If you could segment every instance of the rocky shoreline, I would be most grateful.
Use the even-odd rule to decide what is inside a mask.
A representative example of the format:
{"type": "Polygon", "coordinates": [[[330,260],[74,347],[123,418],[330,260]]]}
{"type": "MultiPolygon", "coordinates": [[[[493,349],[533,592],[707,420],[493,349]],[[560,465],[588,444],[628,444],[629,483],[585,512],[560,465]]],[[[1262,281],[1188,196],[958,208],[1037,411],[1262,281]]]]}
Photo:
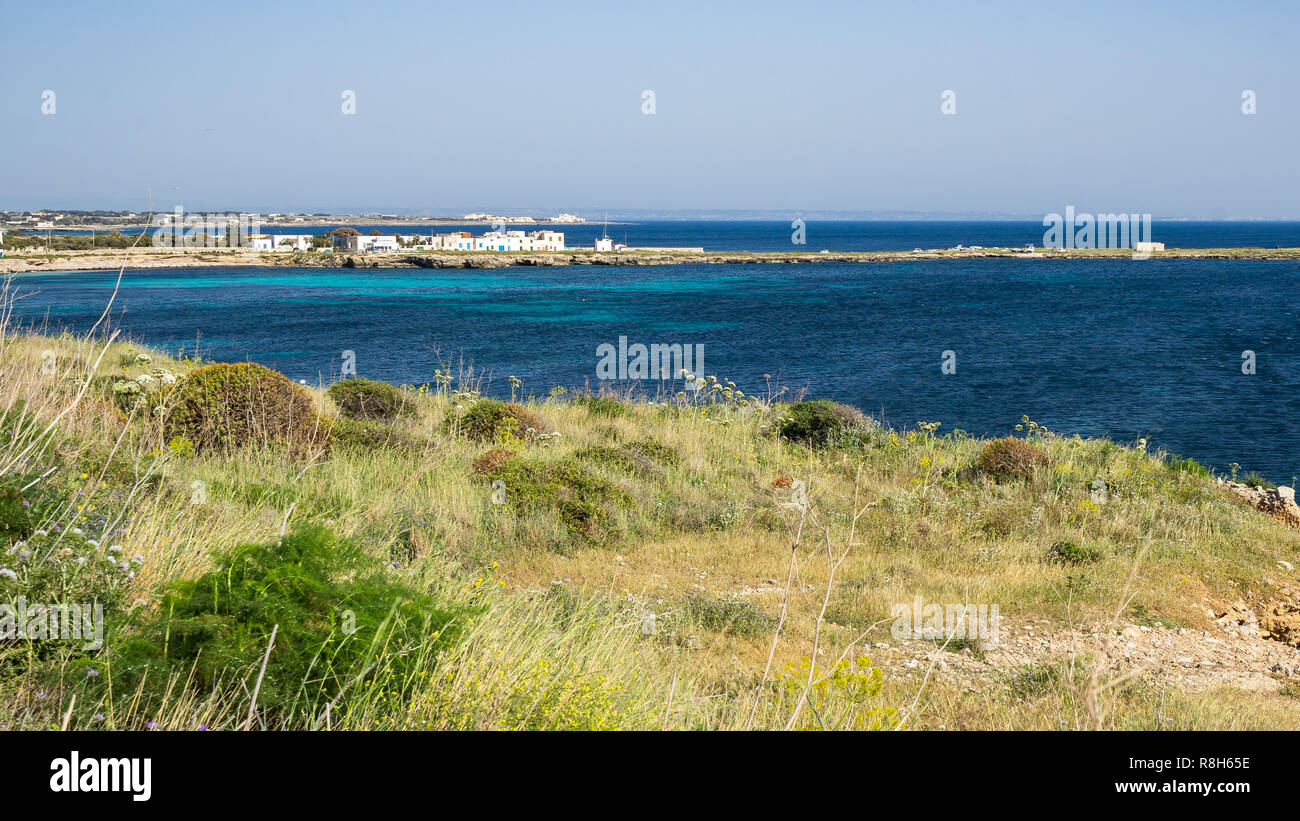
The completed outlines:
{"type": "MultiPolygon", "coordinates": [[[[44,253],[7,253],[0,260],[0,274],[96,270],[207,267],[306,267],[335,268],[488,269],[515,266],[652,266],[690,264],[797,264],[825,262],[870,263],[966,259],[1068,260],[1123,260],[1132,258],[1128,250],[1049,250],[1030,253],[1000,249],[891,252],[707,252],[635,251],[604,253],[585,251],[503,253],[499,252],[390,253],[358,254],[250,252],[222,249],[197,249],[189,250],[140,248],[44,253]]],[[[1152,253],[1152,260],[1300,260],[1300,248],[1234,248],[1226,249],[1174,249],[1152,253]]]]}

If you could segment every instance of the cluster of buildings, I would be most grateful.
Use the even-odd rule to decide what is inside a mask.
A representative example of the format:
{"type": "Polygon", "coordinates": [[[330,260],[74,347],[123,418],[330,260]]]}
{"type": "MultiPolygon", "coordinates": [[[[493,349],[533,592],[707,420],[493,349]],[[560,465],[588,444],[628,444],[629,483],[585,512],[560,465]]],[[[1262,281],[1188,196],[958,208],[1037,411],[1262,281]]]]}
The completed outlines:
{"type": "MultiPolygon", "coordinates": [[[[521,230],[493,230],[476,237],[467,231],[436,235],[366,235],[351,229],[340,229],[329,234],[330,246],[318,250],[342,253],[381,253],[407,250],[424,251],[477,251],[514,253],[525,252],[566,251],[565,234],[559,231],[541,230],[528,232],[521,230]]],[[[252,249],[259,251],[278,251],[293,252],[314,250],[321,238],[310,234],[255,234],[250,237],[252,249]]],[[[597,252],[646,251],[703,252],[703,247],[645,248],[630,249],[627,245],[604,236],[595,240],[593,250],[597,252]]]]}
{"type": "Polygon", "coordinates": [[[303,234],[292,235],[288,234],[273,235],[269,234],[257,234],[250,237],[252,250],[261,251],[307,251],[312,249],[313,235],[303,234]]]}
{"type": "MultiPolygon", "coordinates": [[[[565,238],[562,232],[543,230],[529,232],[512,230],[508,231],[492,231],[476,237],[469,232],[457,232],[441,235],[370,235],[346,232],[333,232],[330,239],[329,250],[342,253],[369,253],[396,252],[404,250],[445,251],[491,251],[514,252],[541,251],[565,251],[565,238]]],[[[255,234],[250,237],[251,249],[258,251],[300,252],[312,250],[319,237],[309,234],[255,234]]]]}
{"type": "Polygon", "coordinates": [[[390,235],[370,236],[359,234],[337,233],[333,236],[333,251],[357,253],[396,251],[403,249],[435,251],[498,251],[502,252],[565,251],[565,238],[563,232],[544,230],[529,232],[518,230],[491,231],[477,237],[468,232],[457,232],[441,235],[390,235]]]}
{"type": "Polygon", "coordinates": [[[463,219],[470,222],[479,221],[505,224],[510,223],[557,223],[574,224],[586,222],[583,218],[566,212],[554,216],[548,219],[541,219],[530,217],[508,217],[484,213],[471,213],[463,215],[463,219]]]}

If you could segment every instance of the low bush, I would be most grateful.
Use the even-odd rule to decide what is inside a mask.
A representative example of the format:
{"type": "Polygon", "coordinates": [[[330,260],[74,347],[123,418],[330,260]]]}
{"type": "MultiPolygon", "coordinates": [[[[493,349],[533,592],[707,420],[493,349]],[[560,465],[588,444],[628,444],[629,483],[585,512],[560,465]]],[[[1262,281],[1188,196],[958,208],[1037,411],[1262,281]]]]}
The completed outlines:
{"type": "Polygon", "coordinates": [[[803,730],[849,730],[872,731],[897,729],[901,722],[896,709],[883,702],[882,695],[884,679],[881,669],[873,665],[869,657],[862,656],[856,659],[842,658],[827,670],[819,665],[816,676],[811,675],[812,660],[805,656],[799,663],[789,662],[772,681],[771,689],[780,704],[782,716],[790,715],[795,705],[802,701],[809,709],[802,710],[794,727],[803,730]]]}
{"type": "Polygon", "coordinates": [[[488,441],[499,438],[504,434],[509,438],[522,440],[532,435],[545,433],[548,427],[545,420],[535,412],[521,405],[488,398],[476,400],[461,416],[449,418],[446,424],[447,429],[455,429],[466,437],[480,441],[488,441]]]}
{"type": "MultiPolygon", "coordinates": [[[[215,568],[197,579],[171,584],[154,616],[140,626],[136,635],[115,647],[112,660],[113,686],[120,692],[138,692],[161,707],[169,679],[192,677],[192,685],[201,693],[217,689],[247,696],[275,631],[256,705],[269,726],[293,726],[339,696],[362,675],[377,681],[404,681],[409,671],[430,666],[439,649],[452,645],[466,618],[476,612],[464,605],[448,606],[392,578],[384,564],[318,526],[308,526],[277,542],[245,544],[219,555],[215,568]]],[[[347,692],[352,697],[364,696],[365,688],[357,685],[347,692]]],[[[346,711],[346,698],[334,707],[341,714],[346,711]]]]}
{"type": "Polygon", "coordinates": [[[993,440],[986,445],[977,458],[976,466],[978,470],[995,479],[1027,479],[1032,477],[1035,470],[1048,464],[1048,456],[1040,449],[1023,440],[1011,437],[993,440]]]}
{"type": "Polygon", "coordinates": [[[689,621],[706,629],[742,638],[755,638],[770,634],[775,628],[777,618],[762,611],[754,602],[732,598],[710,598],[700,593],[691,593],[684,598],[683,613],[689,621]]]}
{"type": "Polygon", "coordinates": [[[476,459],[472,466],[472,472],[479,476],[490,474],[507,461],[515,456],[515,452],[499,448],[492,448],[476,459]]]}
{"type": "Polygon", "coordinates": [[[328,427],[330,447],[334,449],[367,451],[384,448],[418,450],[427,443],[399,431],[383,422],[341,417],[331,421],[328,427]]]}
{"type": "Polygon", "coordinates": [[[846,404],[823,399],[802,401],[791,405],[784,415],[779,426],[779,432],[784,438],[813,445],[824,445],[831,444],[846,432],[856,431],[863,432],[868,431],[874,427],[870,419],[858,409],[846,404]]]}
{"type": "Polygon", "coordinates": [[[79,529],[74,528],[63,534],[36,530],[25,540],[11,544],[0,556],[0,601],[11,602],[19,595],[34,603],[60,604],[71,602],[112,606],[125,601],[126,590],[141,565],[141,557],[126,558],[117,544],[103,544],[87,536],[79,529]]]}
{"type": "Polygon", "coordinates": [[[1198,477],[1205,478],[1210,476],[1210,471],[1206,467],[1190,457],[1182,458],[1176,455],[1169,455],[1165,461],[1166,467],[1172,472],[1176,472],[1187,473],[1198,477]]]}
{"type": "Polygon", "coordinates": [[[1080,545],[1075,542],[1067,540],[1062,540],[1054,544],[1049,550],[1048,555],[1052,561],[1070,564],[1083,564],[1097,562],[1101,557],[1101,552],[1095,548],[1080,545]]]}
{"type": "Polygon", "coordinates": [[[390,421],[402,416],[415,416],[415,408],[405,393],[397,387],[386,383],[368,379],[355,378],[343,380],[330,386],[327,393],[339,409],[341,415],[349,419],[390,421]]]}
{"type": "Polygon", "coordinates": [[[617,523],[620,514],[633,504],[632,496],[616,485],[590,473],[580,461],[571,458],[553,462],[536,460],[512,459],[503,462],[487,474],[488,478],[501,481],[505,485],[506,501],[521,513],[555,512],[570,533],[594,544],[609,544],[625,536],[617,523]]]}
{"type": "Polygon", "coordinates": [[[30,509],[31,503],[22,493],[16,483],[7,482],[0,486],[0,544],[29,535],[33,527],[30,509]]]}
{"type": "Polygon", "coordinates": [[[663,472],[663,468],[680,463],[680,458],[675,450],[668,445],[649,439],[641,439],[616,447],[605,445],[596,445],[581,449],[574,453],[575,457],[596,464],[603,465],[625,472],[648,476],[660,476],[663,472]]]}
{"type": "Polygon", "coordinates": [[[679,455],[675,449],[666,444],[652,439],[646,438],[631,441],[624,446],[625,450],[637,453],[665,467],[679,464],[681,460],[679,455]]]}
{"type": "Polygon", "coordinates": [[[320,433],[313,402],[309,394],[279,372],[251,363],[210,365],[193,370],[173,388],[155,394],[157,405],[165,412],[164,441],[183,435],[192,442],[196,451],[228,450],[249,445],[269,445],[276,442],[302,445],[315,441],[320,433]]]}
{"type": "Polygon", "coordinates": [[[138,556],[127,558],[117,544],[102,544],[75,527],[61,534],[36,529],[24,540],[15,542],[0,553],[0,601],[13,606],[21,600],[29,605],[19,636],[29,640],[15,645],[10,641],[0,642],[0,670],[12,663],[24,669],[34,659],[76,656],[86,657],[98,650],[95,624],[102,628],[105,622],[119,619],[143,559],[138,556]],[[48,632],[56,618],[62,626],[75,624],[79,641],[46,641],[60,636],[48,632]],[[38,618],[36,607],[102,607],[98,617],[71,609],[55,617],[54,611],[46,611],[50,618],[38,618]]]}
{"type": "Polygon", "coordinates": [[[1258,473],[1253,471],[1243,476],[1242,483],[1249,487],[1261,490],[1269,490],[1275,488],[1274,484],[1258,473]]]}
{"type": "Polygon", "coordinates": [[[574,400],[575,404],[585,408],[591,415],[600,417],[613,418],[627,415],[628,407],[622,402],[611,397],[601,396],[580,396],[574,400]]]}

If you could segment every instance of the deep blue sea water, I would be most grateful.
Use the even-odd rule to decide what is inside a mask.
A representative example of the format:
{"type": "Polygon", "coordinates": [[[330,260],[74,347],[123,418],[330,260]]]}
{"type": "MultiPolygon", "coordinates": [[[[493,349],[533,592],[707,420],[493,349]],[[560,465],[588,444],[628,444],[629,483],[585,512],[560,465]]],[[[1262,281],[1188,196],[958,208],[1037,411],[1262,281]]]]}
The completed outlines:
{"type": "MultiPolygon", "coordinates": [[[[608,236],[632,246],[669,246],[702,247],[709,251],[909,251],[915,248],[949,248],[958,245],[1004,246],[1043,245],[1045,228],[1041,221],[855,221],[805,220],[805,245],[792,245],[791,219],[782,221],[652,221],[609,225],[608,236]]],[[[1240,247],[1300,247],[1300,222],[1230,221],[1153,221],[1151,238],[1173,248],[1240,247]]],[[[355,226],[365,233],[375,229],[384,234],[429,234],[466,230],[478,235],[489,229],[482,223],[464,225],[412,226],[355,226]]],[[[606,229],[600,222],[583,224],[548,226],[564,232],[568,246],[589,248],[606,229]]],[[[270,233],[324,233],[331,228],[304,226],[276,226],[265,229],[270,233]]],[[[511,230],[535,230],[538,226],[510,225],[511,230]]]]}
{"type": "MultiPolygon", "coordinates": [[[[1233,461],[1281,483],[1300,471],[1300,262],[1160,260],[1138,261],[966,260],[857,265],[845,263],[531,268],[464,271],[303,269],[228,269],[127,271],[115,307],[115,324],[134,339],[167,349],[192,351],[197,336],[208,359],[257,361],[313,383],[338,377],[343,350],[355,351],[359,374],[398,383],[427,383],[441,362],[460,358],[491,374],[490,393],[508,396],[507,376],[519,376],[525,393],[544,395],[555,385],[596,387],[597,346],[625,336],[632,342],[704,345],[706,373],[733,380],[747,393],[764,393],[769,373],[782,386],[852,403],[903,427],[927,420],[989,436],[1008,433],[1024,414],[1058,432],[1133,441],[1140,437],[1223,470],[1233,461]],[[944,376],[940,367],[943,350],[956,352],[957,373],[944,376]],[[1249,349],[1257,356],[1257,373],[1242,374],[1242,354],[1249,349]]],[[[17,276],[17,318],[82,331],[94,323],[111,291],[115,272],[17,276]]]]}

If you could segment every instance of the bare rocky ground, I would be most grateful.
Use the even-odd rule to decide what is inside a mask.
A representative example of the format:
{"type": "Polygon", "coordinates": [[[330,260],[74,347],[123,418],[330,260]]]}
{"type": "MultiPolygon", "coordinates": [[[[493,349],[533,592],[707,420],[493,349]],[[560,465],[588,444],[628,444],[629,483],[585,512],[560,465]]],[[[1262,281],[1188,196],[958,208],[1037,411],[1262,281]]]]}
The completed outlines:
{"type": "Polygon", "coordinates": [[[1300,526],[1300,506],[1296,504],[1294,488],[1286,486],[1271,488],[1254,487],[1244,484],[1230,481],[1223,482],[1223,486],[1229,493],[1253,506],[1258,510],[1267,514],[1292,527],[1300,526]]]}
{"type": "MultiPolygon", "coordinates": [[[[973,649],[964,641],[955,652],[938,641],[914,640],[875,643],[871,650],[874,662],[885,670],[918,681],[927,675],[976,690],[1035,666],[1057,665],[1073,657],[1087,657],[1120,675],[1127,673],[1192,692],[1224,686],[1253,691],[1274,692],[1286,686],[1300,686],[1300,591],[1282,586],[1276,599],[1258,604],[1201,602],[1215,626],[1209,630],[1141,625],[1122,622],[1098,622],[1066,629],[1050,621],[1002,617],[996,643],[973,649]]],[[[1300,525],[1300,514],[1292,488],[1261,489],[1226,481],[1228,492],[1290,526],[1300,525]]]]}
{"type": "Polygon", "coordinates": [[[926,675],[977,690],[1015,675],[1032,666],[1058,665],[1072,657],[1092,659],[1117,674],[1129,673],[1187,691],[1198,691],[1223,686],[1265,692],[1300,684],[1300,595],[1286,590],[1289,595],[1255,611],[1239,602],[1225,609],[1206,608],[1217,621],[1212,631],[1111,622],[1064,629],[1046,620],[1002,618],[996,644],[977,651],[966,645],[956,652],[940,646],[940,641],[906,640],[893,643],[878,642],[869,650],[874,662],[887,672],[919,680],[926,675]]]}
{"type": "MultiPolygon", "coordinates": [[[[1192,692],[1226,686],[1250,691],[1274,692],[1284,687],[1300,687],[1300,591],[1280,585],[1277,599],[1258,603],[1201,601],[1207,617],[1215,626],[1209,630],[1109,621],[1069,627],[1047,620],[1001,617],[996,643],[904,639],[863,645],[876,664],[889,674],[919,681],[927,677],[977,691],[1035,667],[1058,666],[1072,658],[1098,664],[1118,676],[1127,674],[1192,692]]],[[[1288,525],[1300,527],[1300,510],[1292,487],[1258,488],[1235,482],[1221,482],[1229,494],[1288,525]]],[[[771,579],[765,584],[740,590],[740,596],[779,599],[782,589],[771,579]]],[[[849,638],[850,628],[828,623],[828,628],[849,638]]],[[[1278,570],[1290,573],[1295,568],[1281,561],[1278,570]]]]}
{"type": "MultiPolygon", "coordinates": [[[[1095,622],[1070,628],[1048,620],[1001,617],[996,642],[972,649],[973,642],[944,642],[940,640],[883,640],[861,644],[863,650],[886,674],[919,682],[925,677],[977,691],[1007,681],[1031,667],[1059,666],[1073,657],[1085,663],[1098,662],[1113,675],[1129,674],[1191,692],[1225,686],[1270,693],[1287,686],[1300,687],[1300,592],[1283,587],[1277,600],[1252,608],[1240,601],[1225,606],[1203,601],[1207,617],[1215,621],[1213,630],[1141,625],[1120,621],[1095,622]]],[[[772,579],[766,584],[737,591],[741,597],[779,600],[782,590],[772,579]]],[[[853,638],[851,628],[827,622],[827,629],[845,639],[853,638]]],[[[888,621],[871,635],[888,635],[888,621]]]]}

